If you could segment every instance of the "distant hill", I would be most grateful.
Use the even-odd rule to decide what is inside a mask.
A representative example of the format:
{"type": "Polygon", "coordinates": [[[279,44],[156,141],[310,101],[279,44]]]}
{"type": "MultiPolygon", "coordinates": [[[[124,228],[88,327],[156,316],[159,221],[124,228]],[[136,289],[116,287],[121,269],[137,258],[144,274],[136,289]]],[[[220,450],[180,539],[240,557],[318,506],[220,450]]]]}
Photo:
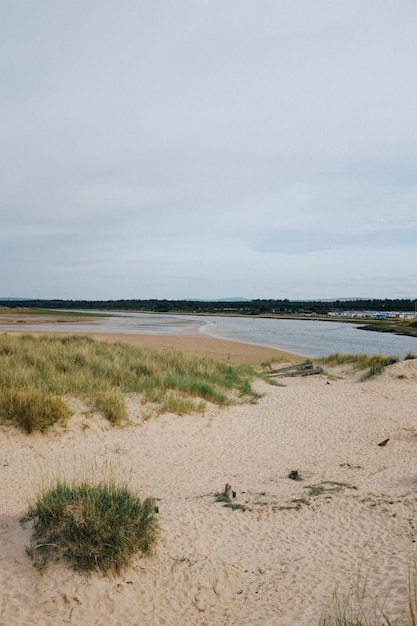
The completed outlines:
{"type": "Polygon", "coordinates": [[[350,297],[346,298],[335,298],[311,300],[314,302],[314,301],[319,302],[348,302],[353,301],[357,302],[362,301],[366,301],[373,300],[368,298],[362,297],[350,297]]]}
{"type": "Polygon", "coordinates": [[[227,298],[223,298],[215,300],[211,300],[214,302],[250,302],[253,300],[242,297],[231,297],[227,298]]]}
{"type": "Polygon", "coordinates": [[[225,302],[223,303],[232,302],[251,302],[252,300],[247,298],[241,297],[231,297],[227,298],[223,298],[203,299],[199,299],[195,298],[187,300],[190,302],[225,302]]]}

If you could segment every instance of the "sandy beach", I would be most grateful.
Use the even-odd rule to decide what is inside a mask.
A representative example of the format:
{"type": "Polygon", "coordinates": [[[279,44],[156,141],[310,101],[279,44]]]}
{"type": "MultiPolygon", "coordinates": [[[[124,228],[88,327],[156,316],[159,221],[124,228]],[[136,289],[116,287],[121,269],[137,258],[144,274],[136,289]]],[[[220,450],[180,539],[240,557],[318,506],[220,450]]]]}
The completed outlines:
{"type": "MultiPolygon", "coordinates": [[[[73,415],[66,427],[57,427],[47,434],[25,435],[12,426],[0,426],[1,497],[0,502],[0,624],[4,626],[73,624],[79,626],[110,624],[128,626],[180,625],[307,626],[317,624],[333,593],[352,593],[367,578],[366,594],[371,602],[376,598],[390,618],[407,616],[409,568],[414,564],[417,535],[417,361],[407,361],[389,366],[381,376],[362,382],[352,371],[342,368],[316,376],[284,379],[282,387],[256,383],[262,397],[256,404],[219,408],[209,406],[204,415],[177,416],[170,413],[149,421],[142,419],[140,398],[128,397],[130,425],[117,429],[77,400],[72,400],[73,415]],[[20,518],[41,487],[61,478],[93,476],[99,479],[109,475],[125,483],[141,497],[153,496],[158,499],[160,534],[154,556],[137,558],[130,569],[113,579],[76,574],[63,562],[56,563],[40,576],[25,553],[32,529],[20,526],[20,518]],[[236,502],[244,505],[246,510],[232,510],[215,501],[214,493],[221,491],[228,482],[236,492],[236,502]],[[292,480],[288,475],[296,469],[303,480],[292,480]]],[[[205,337],[137,336],[116,337],[135,344],[186,350],[221,359],[258,364],[279,356],[278,351],[205,337]]],[[[280,354],[281,359],[294,360],[291,355],[280,354]]]]}
{"type": "Polygon", "coordinates": [[[209,336],[199,335],[136,335],[123,334],[113,335],[96,333],[95,336],[105,340],[123,342],[133,346],[155,348],[162,350],[177,350],[234,364],[246,364],[258,366],[271,361],[300,362],[302,357],[285,351],[258,345],[220,339],[209,336]]]}

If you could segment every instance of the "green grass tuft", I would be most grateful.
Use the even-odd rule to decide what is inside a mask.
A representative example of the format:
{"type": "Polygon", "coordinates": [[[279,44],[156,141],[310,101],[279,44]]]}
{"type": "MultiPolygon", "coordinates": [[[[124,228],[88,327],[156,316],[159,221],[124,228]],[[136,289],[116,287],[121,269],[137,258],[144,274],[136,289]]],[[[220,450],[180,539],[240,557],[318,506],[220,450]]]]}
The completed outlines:
{"type": "Polygon", "coordinates": [[[41,493],[38,499],[31,505],[22,519],[22,523],[34,521],[33,532],[30,545],[27,550],[37,568],[42,571],[51,561],[62,557],[69,561],[73,568],[85,572],[98,571],[104,574],[116,574],[127,567],[137,552],[149,553],[154,545],[157,534],[157,524],[154,509],[154,501],[150,499],[142,501],[130,492],[127,487],[119,487],[112,483],[92,485],[86,482],[75,484],[60,482],[55,487],[41,493]]]}
{"type": "Polygon", "coordinates": [[[214,495],[216,503],[217,502],[221,502],[227,508],[229,508],[233,510],[237,510],[246,511],[247,507],[243,504],[238,503],[234,502],[228,497],[223,493],[215,493],[214,495]]]}

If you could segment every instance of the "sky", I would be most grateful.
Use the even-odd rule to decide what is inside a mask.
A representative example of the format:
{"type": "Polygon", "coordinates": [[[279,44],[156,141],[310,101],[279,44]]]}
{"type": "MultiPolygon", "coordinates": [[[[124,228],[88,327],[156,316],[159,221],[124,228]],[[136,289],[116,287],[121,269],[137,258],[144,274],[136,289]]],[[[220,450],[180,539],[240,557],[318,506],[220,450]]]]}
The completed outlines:
{"type": "Polygon", "coordinates": [[[288,299],[351,298],[417,298],[417,4],[416,0],[70,0],[0,0],[0,297],[79,299],[217,299],[229,297],[288,299]]]}

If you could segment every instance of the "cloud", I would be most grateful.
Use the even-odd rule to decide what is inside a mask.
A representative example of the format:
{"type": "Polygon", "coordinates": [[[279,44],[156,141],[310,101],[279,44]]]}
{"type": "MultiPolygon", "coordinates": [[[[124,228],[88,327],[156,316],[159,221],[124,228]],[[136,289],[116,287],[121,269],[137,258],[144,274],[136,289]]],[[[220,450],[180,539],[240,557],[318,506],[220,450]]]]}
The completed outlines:
{"type": "Polygon", "coordinates": [[[359,248],[366,249],[370,255],[374,249],[401,249],[410,248],[415,250],[417,245],[417,233],[405,229],[395,231],[375,232],[352,235],[340,233],[336,234],[323,232],[321,233],[301,230],[293,231],[280,231],[270,232],[263,236],[256,249],[261,252],[274,252],[295,255],[300,255],[317,251],[355,249],[359,248]]]}
{"type": "Polygon", "coordinates": [[[0,158],[0,255],[3,289],[17,296],[90,297],[217,297],[237,294],[249,297],[289,297],[307,292],[330,297],[338,275],[346,297],[359,295],[355,277],[362,276],[362,295],[388,296],[401,282],[404,293],[415,297],[415,273],[408,260],[417,233],[416,214],[417,129],[414,112],[417,95],[415,76],[417,5],[411,0],[395,5],[388,0],[368,3],[324,1],[320,3],[265,0],[260,7],[247,0],[162,3],[106,0],[64,3],[43,0],[35,5],[31,2],[3,3],[0,8],[0,119],[2,143],[0,158]],[[387,275],[386,286],[365,268],[377,255],[381,277],[387,275]],[[359,255],[364,270],[349,274],[352,254],[359,255]],[[275,279],[274,268],[284,260],[288,278],[275,279]],[[305,270],[305,255],[310,255],[311,273],[305,270]],[[392,264],[391,253],[404,260],[392,264]]]}

